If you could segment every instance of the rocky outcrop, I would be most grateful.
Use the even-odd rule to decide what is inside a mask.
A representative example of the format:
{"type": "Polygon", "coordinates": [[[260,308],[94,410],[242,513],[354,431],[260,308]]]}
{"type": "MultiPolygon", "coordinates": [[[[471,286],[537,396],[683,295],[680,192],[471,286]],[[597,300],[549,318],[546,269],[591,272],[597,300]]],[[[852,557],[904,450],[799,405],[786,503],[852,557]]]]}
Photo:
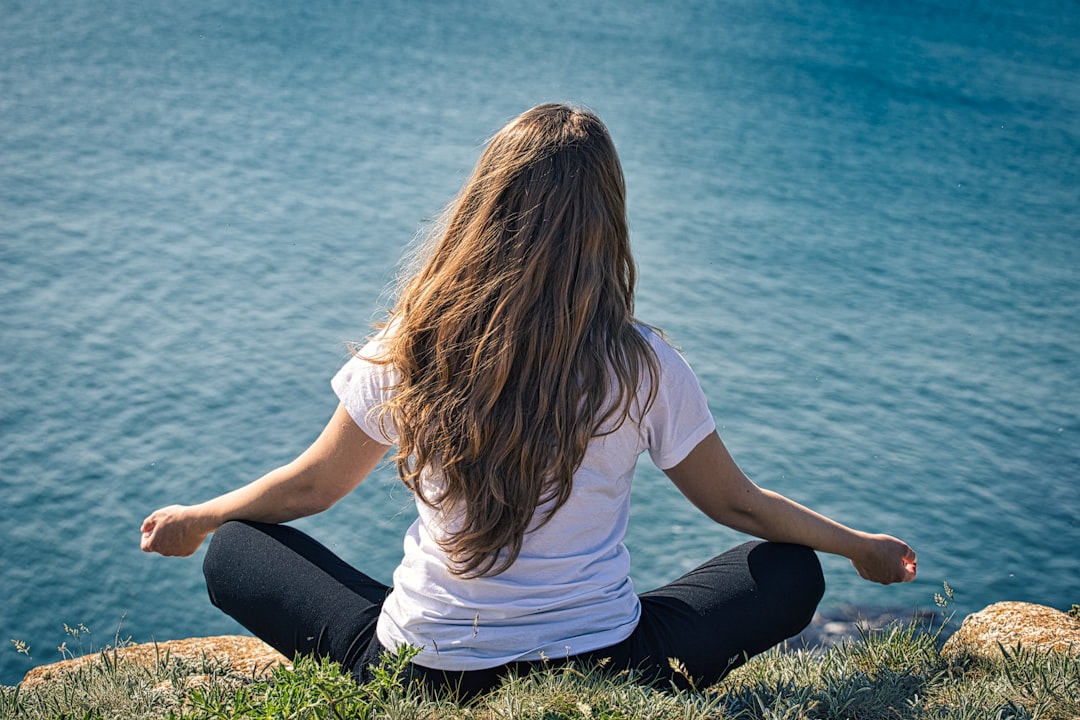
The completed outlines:
{"type": "Polygon", "coordinates": [[[1061,611],[1041,605],[1021,602],[998,602],[966,617],[960,628],[949,639],[942,648],[942,654],[948,657],[964,655],[992,658],[1001,657],[1002,648],[1011,651],[1018,645],[1031,649],[1051,650],[1080,657],[1080,620],[1061,611]]]}
{"type": "MultiPolygon", "coordinates": [[[[1010,651],[1019,644],[1027,648],[1048,649],[1080,657],[1080,619],[1046,606],[1020,602],[999,602],[968,616],[957,631],[945,642],[941,652],[946,656],[1000,657],[1002,647],[1010,651]]],[[[257,638],[231,635],[140,644],[107,651],[110,657],[115,653],[119,659],[150,667],[167,657],[199,662],[209,659],[227,663],[233,673],[255,678],[265,677],[278,665],[289,665],[291,661],[257,638]]],[[[914,619],[884,612],[876,615],[861,612],[817,617],[808,630],[790,642],[792,648],[826,648],[858,636],[859,632],[914,619]]],[[[24,678],[21,685],[28,688],[72,672],[90,662],[100,661],[100,654],[91,654],[31,669],[24,678]]]]}
{"type": "MultiPolygon", "coordinates": [[[[232,672],[251,677],[264,677],[274,666],[291,664],[289,660],[272,648],[258,639],[244,636],[227,635],[132,645],[104,651],[111,659],[115,651],[117,659],[150,667],[160,660],[180,658],[194,662],[208,660],[228,663],[232,672]]],[[[22,687],[27,688],[46,682],[67,673],[75,671],[88,663],[100,661],[100,653],[70,659],[31,669],[22,680],[22,687]]]]}

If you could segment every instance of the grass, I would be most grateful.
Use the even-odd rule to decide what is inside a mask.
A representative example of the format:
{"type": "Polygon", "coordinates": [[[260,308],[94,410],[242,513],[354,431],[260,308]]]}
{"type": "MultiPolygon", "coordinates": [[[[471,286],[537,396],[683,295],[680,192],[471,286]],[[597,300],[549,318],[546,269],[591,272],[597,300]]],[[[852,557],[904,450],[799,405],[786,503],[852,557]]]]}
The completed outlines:
{"type": "Polygon", "coordinates": [[[907,720],[1066,719],[1080,718],[1080,660],[1060,654],[1021,648],[1002,648],[1001,658],[990,660],[967,656],[944,659],[938,651],[940,629],[914,623],[864,633],[861,637],[823,651],[786,652],[781,647],[754,658],[713,687],[689,691],[637,684],[629,675],[567,665],[509,678],[493,692],[464,704],[403,683],[401,672],[411,653],[386,654],[373,681],[359,686],[333,664],[300,657],[292,669],[278,668],[265,681],[235,674],[226,663],[159,657],[153,668],[127,663],[110,650],[99,652],[99,661],[51,683],[31,688],[0,688],[0,718],[52,719],[235,718],[356,719],[461,719],[612,720],[635,718],[663,720],[730,719],[793,720],[832,718],[907,720]]]}

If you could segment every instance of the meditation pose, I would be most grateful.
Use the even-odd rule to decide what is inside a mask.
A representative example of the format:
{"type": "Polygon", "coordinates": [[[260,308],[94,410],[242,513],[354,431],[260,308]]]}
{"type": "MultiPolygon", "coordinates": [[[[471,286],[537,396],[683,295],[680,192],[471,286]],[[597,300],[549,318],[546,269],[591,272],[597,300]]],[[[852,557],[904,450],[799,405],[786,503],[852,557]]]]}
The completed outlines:
{"type": "Polygon", "coordinates": [[[816,550],[848,557],[862,578],[883,584],[913,580],[917,556],[896,537],[853,530],[749,481],[723,446],[698,379],[659,331],[634,318],[635,265],[630,251],[622,169],[608,131],[593,112],[549,103],[526,111],[494,135],[465,185],[428,238],[386,317],[331,381],[340,402],[318,439],[296,459],[249,484],[200,504],[157,509],[142,522],[141,549],[171,556],[191,556],[212,533],[203,568],[212,602],[283,654],[326,656],[363,681],[384,649],[415,648],[409,678],[471,695],[495,687],[503,675],[556,662],[632,670],[636,679],[705,687],[742,662],[806,628],[825,589],[816,550]],[[726,551],[664,586],[637,594],[629,578],[630,558],[624,542],[635,463],[644,451],[696,508],[713,520],[759,539],[726,551]],[[356,488],[389,451],[419,513],[404,539],[404,554],[388,586],[352,567],[309,536],[283,523],[324,511],[356,488]]]}

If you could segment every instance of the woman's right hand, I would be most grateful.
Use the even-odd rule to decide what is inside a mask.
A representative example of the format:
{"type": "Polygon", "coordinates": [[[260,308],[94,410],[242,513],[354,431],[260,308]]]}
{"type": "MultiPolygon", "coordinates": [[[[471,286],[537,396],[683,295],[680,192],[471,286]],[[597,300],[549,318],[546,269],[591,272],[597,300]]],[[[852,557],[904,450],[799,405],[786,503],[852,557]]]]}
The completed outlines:
{"type": "Polygon", "coordinates": [[[191,506],[171,505],[154,511],[142,523],[140,548],[146,552],[155,552],[165,556],[189,556],[195,553],[211,530],[199,518],[191,506]]]}

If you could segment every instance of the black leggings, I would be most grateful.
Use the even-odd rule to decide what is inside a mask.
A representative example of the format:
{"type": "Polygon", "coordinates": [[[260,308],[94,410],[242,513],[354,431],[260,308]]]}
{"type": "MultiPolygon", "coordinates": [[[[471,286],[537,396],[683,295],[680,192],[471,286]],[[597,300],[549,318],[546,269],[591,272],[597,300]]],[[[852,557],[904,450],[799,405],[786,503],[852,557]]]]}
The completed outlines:
{"type": "MultiPolygon", "coordinates": [[[[409,675],[433,687],[448,687],[467,697],[495,687],[507,671],[523,672],[539,665],[573,661],[581,666],[602,662],[611,669],[637,669],[644,680],[668,680],[685,689],[686,679],[671,669],[668,658],[680,659],[699,689],[710,685],[751,657],[796,634],[808,625],[825,590],[821,568],[814,551],[802,546],[752,541],[725,552],[665,586],[640,595],[642,617],[630,637],[609,648],[551,661],[525,661],[483,670],[439,672],[412,663],[409,675]]],[[[369,669],[384,649],[375,635],[376,621],[390,588],[356,570],[309,536],[289,526],[229,521],[215,532],[202,565],[212,603],[287,657],[310,653],[339,663],[360,681],[370,680],[369,669]]]]}

